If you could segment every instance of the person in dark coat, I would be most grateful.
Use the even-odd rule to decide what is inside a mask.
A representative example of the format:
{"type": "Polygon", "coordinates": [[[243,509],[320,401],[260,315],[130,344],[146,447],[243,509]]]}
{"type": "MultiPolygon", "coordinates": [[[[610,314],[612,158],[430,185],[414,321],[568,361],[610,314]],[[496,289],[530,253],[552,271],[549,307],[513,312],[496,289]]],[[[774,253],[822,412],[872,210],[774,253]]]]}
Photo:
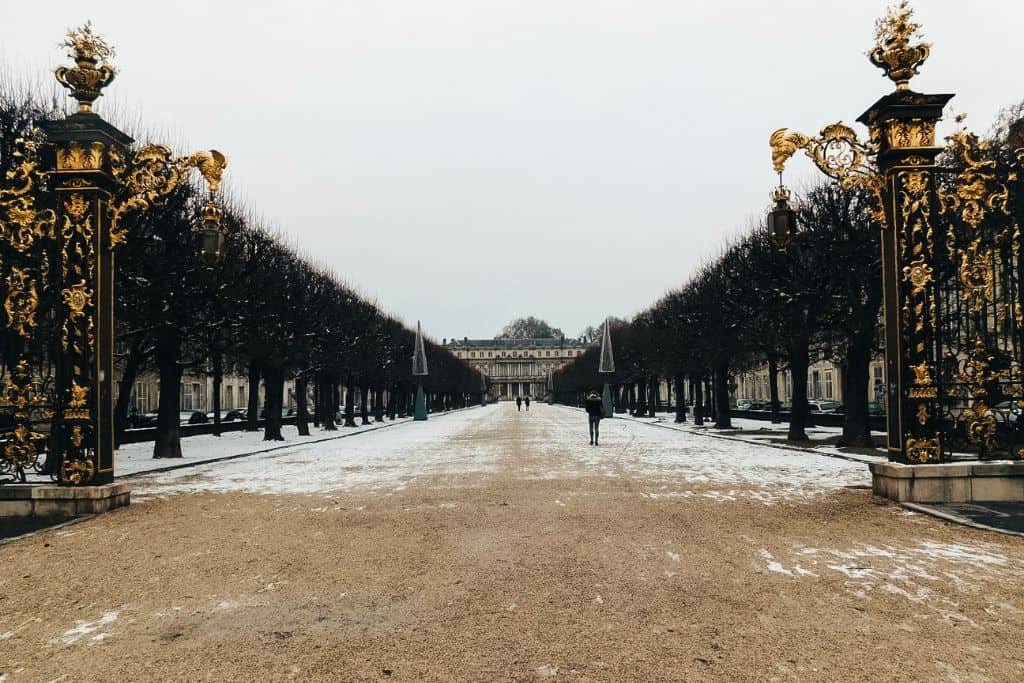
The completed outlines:
{"type": "Polygon", "coordinates": [[[522,398],[521,397],[517,395],[516,400],[517,410],[521,411],[522,402],[522,398]]]}
{"type": "Polygon", "coordinates": [[[591,445],[598,445],[599,431],[599,425],[600,421],[604,415],[602,399],[596,391],[591,391],[587,396],[585,402],[585,408],[588,415],[590,442],[591,445]]]}
{"type": "Polygon", "coordinates": [[[531,400],[529,395],[527,395],[524,400],[525,404],[526,411],[529,411],[530,405],[531,400]]]}

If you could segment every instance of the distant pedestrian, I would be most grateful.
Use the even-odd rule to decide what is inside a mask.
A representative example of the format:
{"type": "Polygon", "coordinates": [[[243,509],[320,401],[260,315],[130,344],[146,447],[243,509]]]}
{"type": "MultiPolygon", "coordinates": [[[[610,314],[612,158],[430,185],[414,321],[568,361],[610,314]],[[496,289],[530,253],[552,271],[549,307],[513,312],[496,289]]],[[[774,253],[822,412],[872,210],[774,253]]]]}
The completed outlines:
{"type": "Polygon", "coordinates": [[[519,411],[521,411],[522,405],[522,399],[521,397],[517,395],[516,398],[516,403],[518,412],[519,411]]]}
{"type": "Polygon", "coordinates": [[[525,404],[526,411],[529,411],[530,405],[531,400],[529,395],[527,395],[524,400],[525,404]]]}
{"type": "Polygon", "coordinates": [[[591,445],[598,445],[599,431],[599,425],[600,421],[604,416],[602,399],[596,391],[591,391],[587,396],[585,402],[585,408],[588,415],[590,442],[591,445]]]}

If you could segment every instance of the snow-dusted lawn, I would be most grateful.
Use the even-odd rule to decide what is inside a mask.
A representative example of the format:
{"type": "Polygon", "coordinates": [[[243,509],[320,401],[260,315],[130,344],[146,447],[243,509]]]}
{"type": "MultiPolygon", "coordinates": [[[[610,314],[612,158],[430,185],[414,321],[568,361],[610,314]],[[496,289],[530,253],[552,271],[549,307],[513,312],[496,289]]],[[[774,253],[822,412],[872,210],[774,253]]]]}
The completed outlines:
{"type": "Polygon", "coordinates": [[[133,475],[154,469],[218,459],[263,450],[315,442],[373,430],[409,421],[411,418],[400,418],[394,422],[372,423],[351,428],[340,427],[334,432],[324,431],[310,425],[310,436],[300,437],[295,426],[286,424],[282,429],[285,442],[263,441],[263,428],[255,432],[237,431],[225,432],[219,437],[208,435],[189,436],[181,439],[183,459],[156,459],[152,458],[153,442],[126,444],[117,450],[115,458],[115,472],[118,477],[133,475]]]}
{"type": "MultiPolygon", "coordinates": [[[[681,431],[660,429],[631,420],[603,420],[601,446],[588,445],[585,418],[579,411],[559,406],[536,406],[529,412],[517,412],[510,403],[431,418],[428,422],[399,425],[347,439],[298,444],[251,457],[157,474],[138,480],[134,493],[144,496],[191,491],[285,493],[322,493],[359,489],[399,489],[424,476],[454,477],[498,471],[512,456],[527,454],[526,465],[517,465],[517,477],[542,479],[627,476],[642,482],[642,495],[653,499],[697,496],[714,501],[749,499],[769,504],[786,499],[804,499],[847,486],[867,486],[871,481],[865,465],[800,451],[768,448],[681,431]]],[[[195,457],[214,456],[266,445],[242,434],[222,444],[210,443],[215,437],[198,437],[195,457]]],[[[143,461],[143,454],[121,459],[121,472],[143,461]]]]}

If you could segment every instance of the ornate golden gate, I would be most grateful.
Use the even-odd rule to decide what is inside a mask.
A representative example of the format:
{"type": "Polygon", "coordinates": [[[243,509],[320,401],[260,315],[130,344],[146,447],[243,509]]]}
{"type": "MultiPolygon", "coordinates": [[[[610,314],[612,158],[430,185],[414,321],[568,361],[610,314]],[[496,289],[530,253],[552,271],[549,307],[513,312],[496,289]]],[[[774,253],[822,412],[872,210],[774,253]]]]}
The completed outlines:
{"type": "Polygon", "coordinates": [[[892,459],[931,463],[949,459],[954,451],[974,450],[980,457],[1007,456],[1024,458],[1022,447],[1024,394],[1021,365],[1024,348],[1024,263],[1020,260],[1024,149],[998,149],[963,131],[949,137],[945,146],[936,145],[935,127],[951,94],[928,95],[911,91],[908,83],[930,54],[926,43],[911,44],[919,30],[905,1],[878,23],[876,44],[868,57],[896,84],[896,91],[881,98],[857,120],[869,128],[869,141],[861,143],[852,129],[840,122],[826,127],[815,138],[780,128],[770,138],[774,168],[781,174],[788,159],[802,149],[822,171],[846,186],[860,185],[873,191],[877,204],[873,215],[881,230],[888,395],[888,451],[892,459]]]}
{"type": "Polygon", "coordinates": [[[208,266],[222,258],[221,210],[211,201],[228,160],[216,150],[175,158],[167,147],[149,144],[130,154],[132,139],[92,112],[92,103],[116,75],[108,61],[114,51],[87,26],[69,32],[65,45],[76,65],[57,68],[55,76],[78,102],[78,111],[63,119],[43,122],[16,143],[15,164],[0,184],[0,275],[5,327],[0,336],[6,384],[0,403],[7,410],[6,423],[0,424],[0,480],[25,480],[26,471],[44,471],[66,484],[108,483],[114,475],[114,257],[116,248],[127,239],[128,223],[185,182],[188,168],[198,168],[209,184],[210,200],[201,208],[200,256],[208,266]]]}

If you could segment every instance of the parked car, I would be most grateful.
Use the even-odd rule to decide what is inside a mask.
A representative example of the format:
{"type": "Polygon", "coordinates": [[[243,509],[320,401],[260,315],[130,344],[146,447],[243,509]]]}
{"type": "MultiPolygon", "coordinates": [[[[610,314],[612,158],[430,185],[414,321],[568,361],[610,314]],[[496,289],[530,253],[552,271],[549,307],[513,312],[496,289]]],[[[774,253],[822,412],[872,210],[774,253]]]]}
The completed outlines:
{"type": "Polygon", "coordinates": [[[837,409],[839,409],[843,406],[839,402],[833,401],[812,401],[808,403],[810,413],[821,413],[828,414],[835,413],[837,409]]]}
{"type": "Polygon", "coordinates": [[[750,399],[739,399],[736,403],[736,410],[749,410],[754,401],[750,399]]]}
{"type": "Polygon", "coordinates": [[[885,416],[885,411],[880,402],[868,402],[868,412],[869,416],[885,416]]]}
{"type": "MultiPolygon", "coordinates": [[[[220,410],[220,421],[223,423],[236,421],[244,419],[244,411],[237,410],[220,410]]],[[[214,420],[215,413],[213,412],[206,413],[207,421],[212,423],[214,420]]]]}
{"type": "Polygon", "coordinates": [[[750,405],[749,410],[766,412],[771,410],[771,406],[770,402],[756,401],[750,405]]]}
{"type": "Polygon", "coordinates": [[[1017,400],[1008,400],[995,404],[993,407],[994,410],[1003,411],[1007,411],[1009,415],[1016,419],[1021,415],[1022,410],[1017,400]]]}
{"type": "Polygon", "coordinates": [[[206,413],[199,411],[181,411],[179,414],[179,422],[181,425],[192,424],[206,424],[208,421],[206,413]]]}
{"type": "Polygon", "coordinates": [[[158,420],[158,413],[154,411],[149,413],[139,414],[135,414],[134,416],[130,416],[129,421],[131,428],[143,428],[156,427],[158,420]]]}

